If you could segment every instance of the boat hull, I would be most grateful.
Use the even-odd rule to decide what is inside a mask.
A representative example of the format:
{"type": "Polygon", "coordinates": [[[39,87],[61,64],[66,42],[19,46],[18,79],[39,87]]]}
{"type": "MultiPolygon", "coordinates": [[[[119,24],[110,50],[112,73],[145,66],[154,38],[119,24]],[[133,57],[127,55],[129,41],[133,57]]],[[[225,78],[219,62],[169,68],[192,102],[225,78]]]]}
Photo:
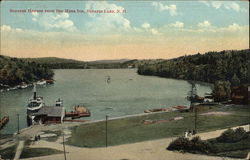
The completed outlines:
{"type": "Polygon", "coordinates": [[[26,122],[28,127],[32,125],[32,119],[28,114],[26,117],[26,122]]]}

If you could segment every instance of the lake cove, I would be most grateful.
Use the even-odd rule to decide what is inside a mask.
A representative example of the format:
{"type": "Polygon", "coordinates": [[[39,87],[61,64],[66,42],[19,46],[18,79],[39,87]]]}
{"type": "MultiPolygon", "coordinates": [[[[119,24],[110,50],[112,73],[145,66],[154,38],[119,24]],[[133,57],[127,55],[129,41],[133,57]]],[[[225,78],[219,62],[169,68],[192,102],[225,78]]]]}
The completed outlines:
{"type": "MultiPolygon", "coordinates": [[[[62,69],[60,70],[55,70],[55,84],[37,88],[38,95],[43,96],[44,100],[47,105],[53,105],[58,98],[63,99],[64,106],[68,112],[76,105],[82,103],[91,111],[91,117],[81,118],[87,120],[104,120],[107,114],[110,118],[143,113],[145,109],[164,108],[177,105],[189,105],[189,103],[186,99],[187,94],[190,89],[190,84],[184,80],[169,79],[149,76],[142,76],[137,74],[135,69],[90,69],[86,70],[78,69],[62,69]],[[107,81],[108,77],[110,77],[109,84],[107,81]]],[[[26,109],[28,100],[32,95],[32,88],[27,88],[27,89],[5,92],[1,93],[0,109],[1,115],[7,115],[10,117],[10,121],[0,133],[13,133],[17,131],[17,112],[20,117],[20,128],[26,128],[26,109]]],[[[198,84],[197,85],[198,94],[202,96],[207,92],[211,92],[211,85],[206,83],[198,84]]]]}

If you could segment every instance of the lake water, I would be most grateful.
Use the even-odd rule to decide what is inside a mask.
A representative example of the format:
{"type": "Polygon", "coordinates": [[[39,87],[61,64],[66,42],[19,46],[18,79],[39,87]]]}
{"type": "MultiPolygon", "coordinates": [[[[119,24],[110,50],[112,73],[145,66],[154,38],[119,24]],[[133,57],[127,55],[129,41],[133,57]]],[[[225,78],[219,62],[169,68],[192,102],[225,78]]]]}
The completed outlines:
{"type": "MultiPolygon", "coordinates": [[[[176,105],[189,105],[189,103],[186,99],[186,97],[191,85],[186,80],[181,80],[169,79],[151,76],[142,76],[137,74],[135,69],[91,69],[87,70],[77,69],[72,69],[68,70],[55,70],[55,84],[37,88],[38,95],[43,96],[44,100],[47,105],[53,105],[58,98],[63,99],[64,105],[67,111],[72,110],[73,106],[82,103],[91,111],[91,117],[83,118],[81,119],[99,120],[104,119],[106,115],[113,117],[143,113],[145,109],[159,108],[168,107],[176,105]],[[112,77],[110,83],[107,83],[108,76],[112,77]]],[[[17,114],[20,114],[20,128],[26,128],[26,107],[29,99],[32,95],[32,88],[26,88],[28,89],[18,90],[0,93],[0,109],[1,117],[7,114],[10,118],[10,121],[0,133],[13,133],[17,131],[17,114]]],[[[203,96],[205,92],[211,92],[211,84],[200,83],[196,85],[199,95],[203,96]]]]}

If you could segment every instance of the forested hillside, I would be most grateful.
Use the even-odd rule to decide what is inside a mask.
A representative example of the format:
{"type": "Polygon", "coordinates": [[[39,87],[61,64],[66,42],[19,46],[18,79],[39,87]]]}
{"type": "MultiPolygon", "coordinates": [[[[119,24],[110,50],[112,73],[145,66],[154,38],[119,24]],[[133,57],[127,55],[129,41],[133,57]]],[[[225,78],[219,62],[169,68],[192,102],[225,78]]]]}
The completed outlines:
{"type": "Polygon", "coordinates": [[[81,68],[85,68],[85,62],[81,61],[74,60],[72,59],[68,59],[53,57],[44,57],[42,58],[23,58],[24,61],[33,62],[37,63],[38,64],[42,64],[42,65],[47,67],[51,69],[69,69],[76,68],[74,69],[81,68]]]}
{"type": "Polygon", "coordinates": [[[21,82],[29,83],[42,79],[50,79],[52,78],[54,74],[52,70],[47,67],[44,67],[43,65],[32,62],[25,61],[21,59],[4,56],[0,55],[0,88],[3,87],[19,85],[21,82]]]}
{"type": "Polygon", "coordinates": [[[23,58],[23,60],[30,62],[35,62],[42,65],[52,69],[105,69],[128,68],[133,68],[137,67],[137,60],[122,59],[118,60],[108,60],[88,61],[80,61],[71,59],[67,59],[54,57],[46,57],[42,58],[23,58]]]}
{"type": "Polygon", "coordinates": [[[248,74],[249,76],[249,66],[250,62],[249,58],[250,54],[250,50],[249,49],[245,50],[234,51],[236,50],[229,51],[213,52],[209,52],[205,54],[201,54],[199,53],[194,55],[184,56],[177,58],[168,60],[158,61],[158,62],[153,60],[142,64],[138,66],[138,73],[142,75],[152,75],[170,78],[182,79],[189,80],[202,81],[212,83],[219,80],[226,81],[230,81],[231,85],[236,85],[244,83],[249,83],[248,74]]]}

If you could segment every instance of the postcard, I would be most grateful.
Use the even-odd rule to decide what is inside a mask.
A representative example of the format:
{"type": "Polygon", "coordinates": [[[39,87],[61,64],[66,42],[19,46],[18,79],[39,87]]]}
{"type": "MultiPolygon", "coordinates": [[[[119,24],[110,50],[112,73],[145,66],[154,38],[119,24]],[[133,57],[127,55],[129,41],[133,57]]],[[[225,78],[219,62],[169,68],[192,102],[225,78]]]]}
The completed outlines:
{"type": "Polygon", "coordinates": [[[77,160],[81,159],[98,160],[206,160],[250,158],[249,104],[250,94],[249,66],[250,62],[249,37],[249,1],[245,0],[218,1],[208,0],[172,1],[152,0],[133,1],[123,0],[101,1],[103,0],[71,1],[7,1],[1,1],[0,104],[0,159],[30,159],[34,160],[43,159],[51,160],[60,159],[77,160]]]}

